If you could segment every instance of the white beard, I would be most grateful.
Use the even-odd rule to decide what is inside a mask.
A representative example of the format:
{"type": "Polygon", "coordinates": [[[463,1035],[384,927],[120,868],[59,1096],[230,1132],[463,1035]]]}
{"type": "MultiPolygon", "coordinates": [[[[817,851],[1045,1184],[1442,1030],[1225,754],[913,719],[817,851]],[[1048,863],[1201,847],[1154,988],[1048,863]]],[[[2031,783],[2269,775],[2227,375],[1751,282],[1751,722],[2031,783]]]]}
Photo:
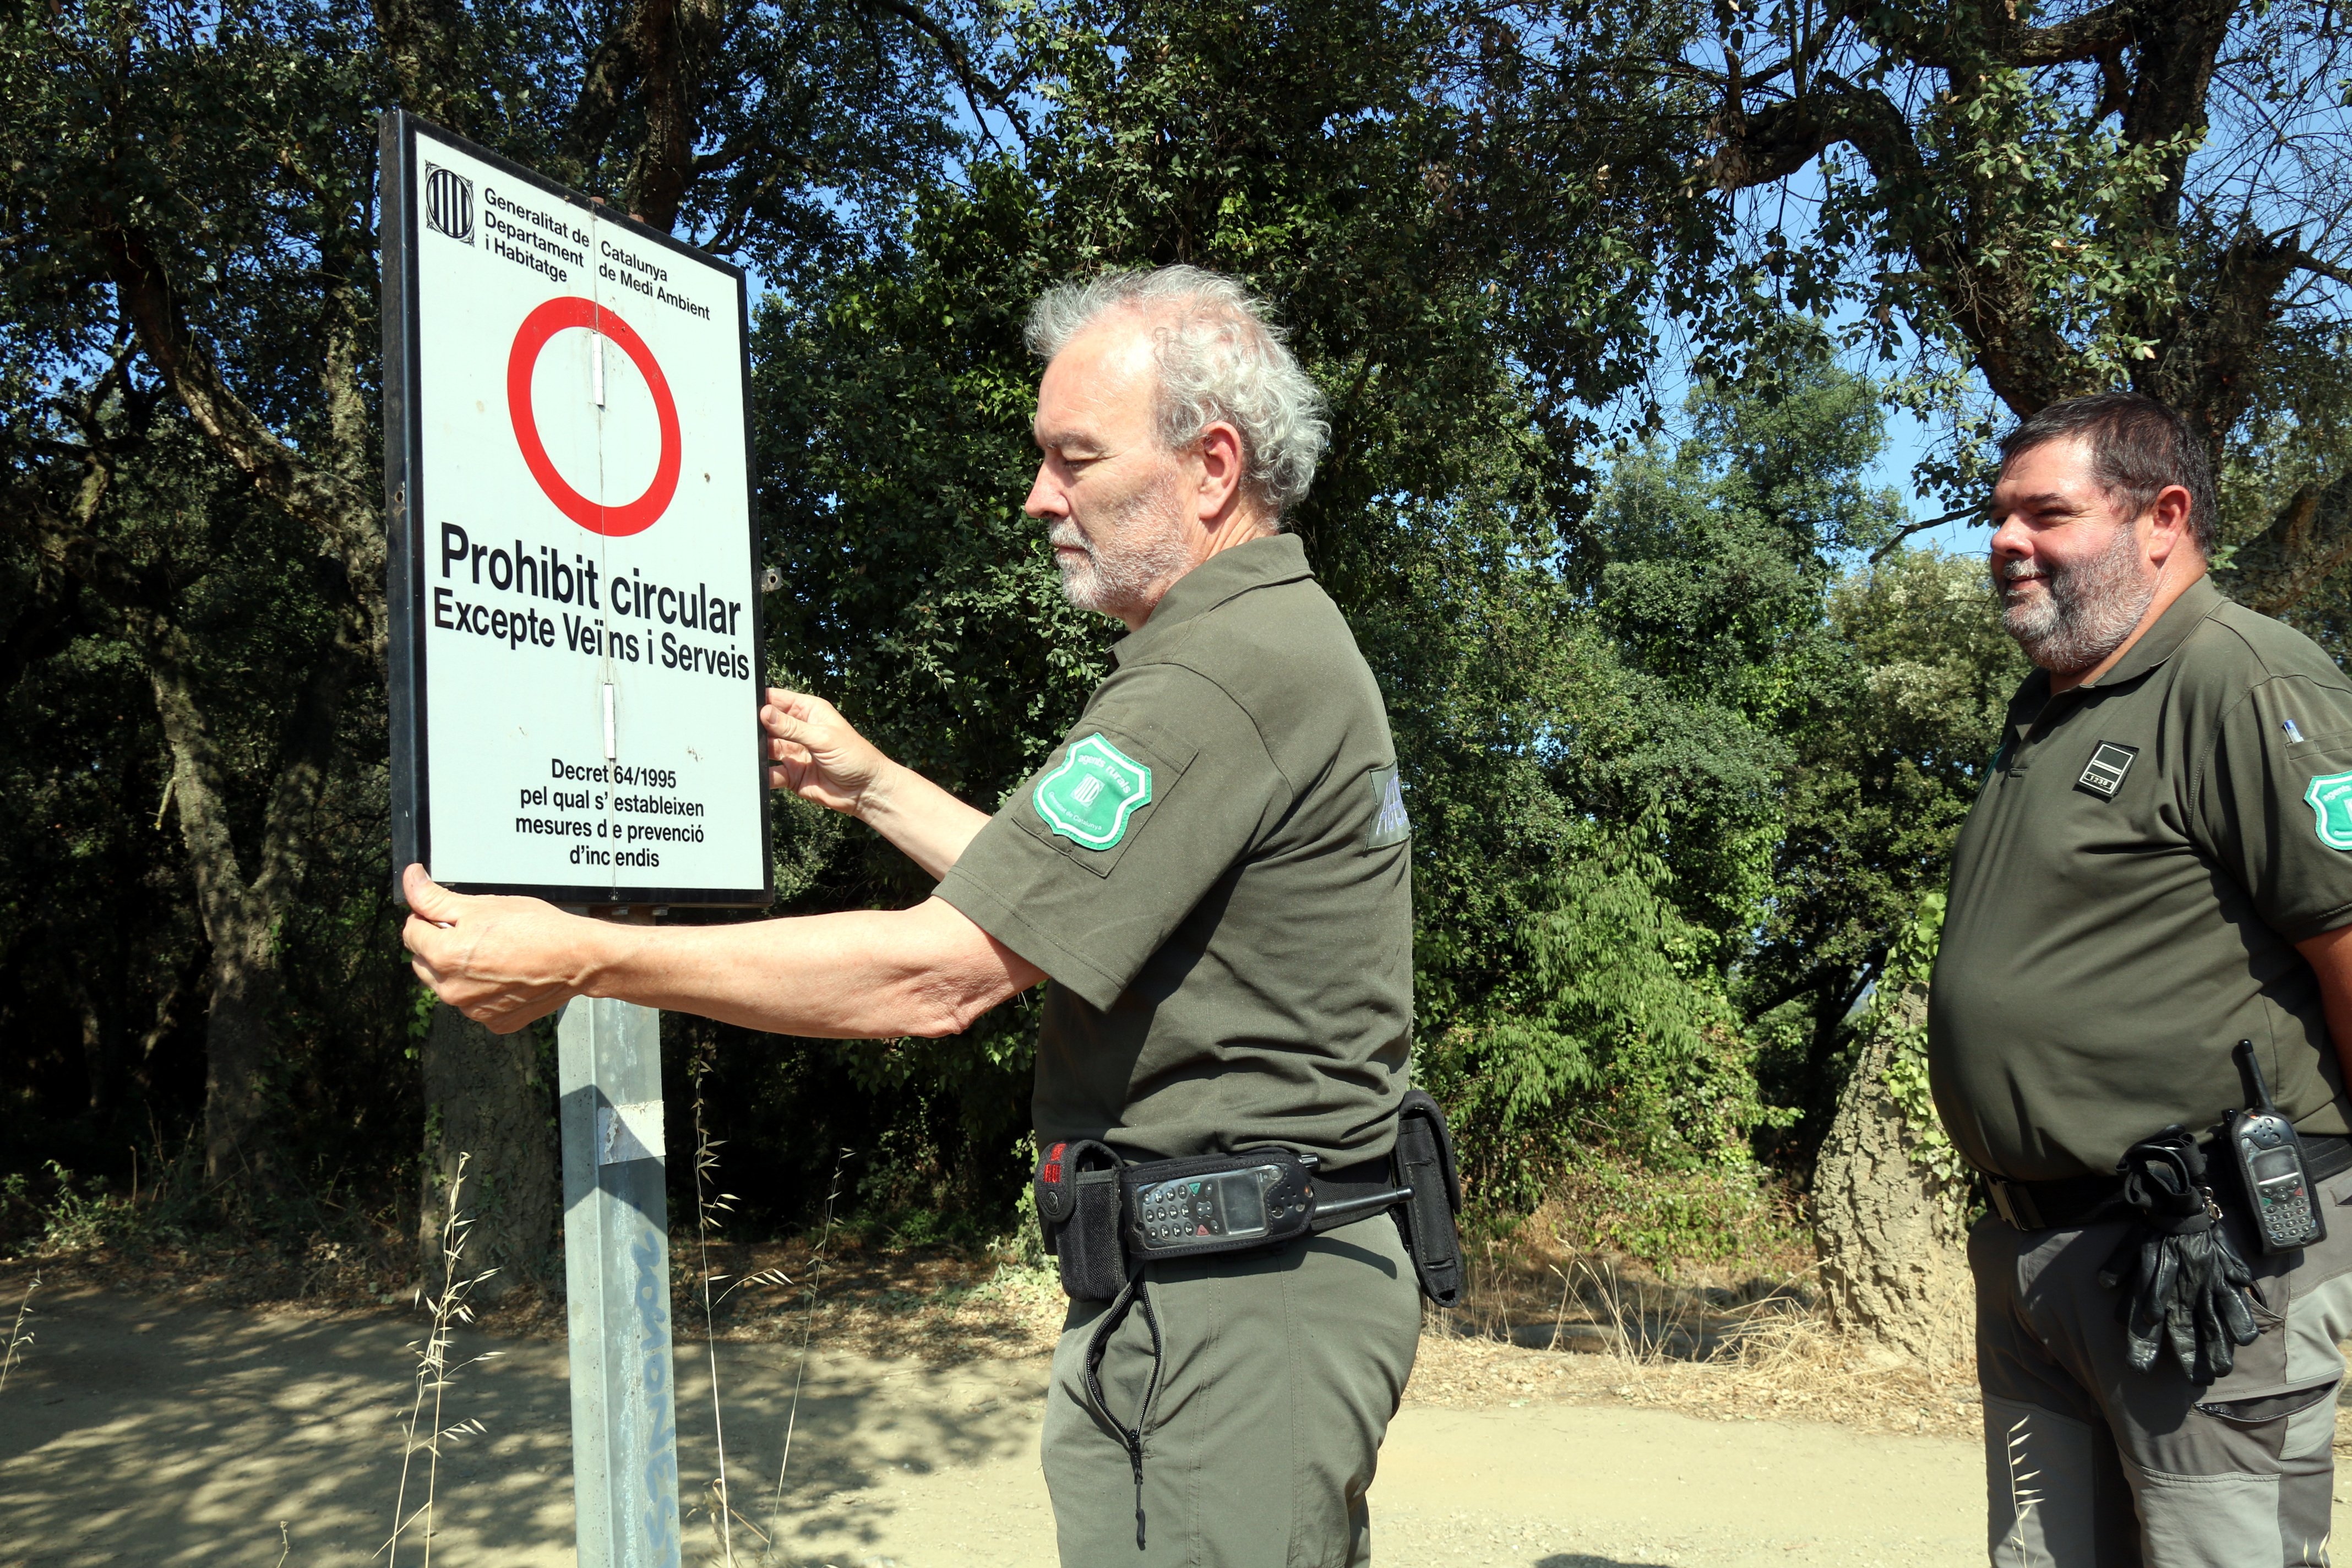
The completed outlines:
{"type": "Polygon", "coordinates": [[[2095,667],[2120,647],[2138,626],[2157,591],[2158,577],[2142,574],[2137,533],[2126,526],[2118,530],[2110,547],[2090,561],[2066,568],[2035,567],[2021,560],[1996,569],[1994,586],[2006,629],[2035,665],[2059,674],[2074,675],[2095,667]],[[2011,600],[2004,584],[2030,577],[2039,577],[2046,586],[2042,595],[2011,600]]]}
{"type": "Polygon", "coordinates": [[[1083,551],[1081,562],[1056,554],[1065,595],[1075,607],[1122,619],[1130,612],[1150,610],[1167,584],[1192,564],[1178,513],[1156,491],[1147,490],[1121,504],[1100,524],[1091,541],[1070,519],[1054,522],[1048,537],[1055,548],[1083,551]]]}

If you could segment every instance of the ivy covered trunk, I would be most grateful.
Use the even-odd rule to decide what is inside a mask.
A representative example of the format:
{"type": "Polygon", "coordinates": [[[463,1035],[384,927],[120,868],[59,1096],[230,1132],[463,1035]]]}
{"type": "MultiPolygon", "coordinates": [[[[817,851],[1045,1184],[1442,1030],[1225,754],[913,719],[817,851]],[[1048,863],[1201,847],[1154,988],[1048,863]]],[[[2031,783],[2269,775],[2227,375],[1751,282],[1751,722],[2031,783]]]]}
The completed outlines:
{"type": "Polygon", "coordinates": [[[1891,955],[1815,1173],[1814,1203],[1823,1290],[1836,1325],[1903,1356],[1935,1364],[1966,1355],[1973,1339],[1973,1294],[1964,1250],[1970,1184],[1928,1098],[1925,1047],[1927,984],[1945,908],[1942,895],[1931,895],[1891,955]]]}

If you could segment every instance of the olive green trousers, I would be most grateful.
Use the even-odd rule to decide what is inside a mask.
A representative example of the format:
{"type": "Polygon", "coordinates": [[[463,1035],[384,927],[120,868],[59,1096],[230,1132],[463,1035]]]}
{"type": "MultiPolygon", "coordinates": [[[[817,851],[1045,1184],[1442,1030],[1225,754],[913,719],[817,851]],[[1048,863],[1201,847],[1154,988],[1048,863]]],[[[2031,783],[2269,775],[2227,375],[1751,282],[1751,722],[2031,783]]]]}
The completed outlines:
{"type": "Polygon", "coordinates": [[[2328,1562],[2337,1394],[2345,1368],[2337,1345],[2352,1333],[2352,1171],[2316,1184],[2329,1236],[2298,1253],[2264,1257],[2242,1213],[2229,1215],[2228,1231],[2252,1268],[2256,1342],[2237,1351],[2232,1373],[2207,1386],[2189,1384],[2167,1354],[2146,1373],[2129,1367],[2116,1296],[2096,1276],[2126,1228],[2123,1220],[2022,1233],[1988,1216],[1969,1238],[1978,1300],[1977,1354],[1985,1419],[1990,1562],[1998,1568],[2318,1568],[2328,1562]]]}
{"type": "Polygon", "coordinates": [[[1421,1319],[1419,1288],[1394,1222],[1384,1213],[1276,1250],[1151,1264],[1145,1282],[1162,1340],[1160,1385],[1148,1411],[1141,1411],[1152,1378],[1151,1326],[1138,1306],[1111,1334],[1099,1375],[1110,1415],[1142,1432],[1142,1546],[1138,1547],[1138,1489],[1124,1439],[1092,1409],[1083,1384],[1087,1342],[1108,1303],[1072,1302],[1055,1357],[1042,1453],[1064,1568],[1355,1568],[1371,1563],[1368,1497],[1382,1438],[1413,1365],[1421,1319]]]}

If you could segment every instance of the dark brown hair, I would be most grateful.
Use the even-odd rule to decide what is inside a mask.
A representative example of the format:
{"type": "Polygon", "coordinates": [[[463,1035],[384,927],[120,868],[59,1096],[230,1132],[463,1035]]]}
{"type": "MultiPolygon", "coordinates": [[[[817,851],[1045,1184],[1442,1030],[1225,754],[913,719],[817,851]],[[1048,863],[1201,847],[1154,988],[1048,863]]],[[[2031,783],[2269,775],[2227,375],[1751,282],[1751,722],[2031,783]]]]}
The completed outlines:
{"type": "Polygon", "coordinates": [[[2210,556],[2214,544],[2214,489],[2209,456],[2183,416],[2155,399],[2137,393],[2108,392],[2054,402],[2023,420],[2000,442],[2003,469],[2021,453],[2055,440],[2080,437],[2092,455],[2094,478],[2103,490],[2126,501],[2136,519],[2166,487],[2183,486],[2191,498],[2189,529],[2200,550],[2210,556]]]}

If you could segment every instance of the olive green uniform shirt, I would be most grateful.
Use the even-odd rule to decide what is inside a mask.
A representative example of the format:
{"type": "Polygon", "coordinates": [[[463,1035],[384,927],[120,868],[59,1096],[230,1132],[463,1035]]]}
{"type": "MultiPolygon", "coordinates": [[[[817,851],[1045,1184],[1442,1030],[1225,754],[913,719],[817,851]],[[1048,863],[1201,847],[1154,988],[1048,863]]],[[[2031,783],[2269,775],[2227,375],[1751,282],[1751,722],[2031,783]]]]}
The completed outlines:
{"type": "Polygon", "coordinates": [[[2053,697],[2046,671],[2030,675],[2010,706],[2005,740],[1956,845],[1949,909],[1930,989],[1928,1040],[1932,1093],[1949,1134],[1968,1160],[1995,1175],[2029,1182],[2111,1172],[2127,1145],[2174,1122],[2201,1135],[2244,1100],[2231,1052],[2238,1039],[2253,1039],[2276,1102],[2308,1133],[2346,1132],[2346,1093],[2315,973],[2291,944],[2352,921],[2352,684],[2315,644],[2288,626],[2232,604],[2203,579],[2185,592],[2104,677],[2053,697]]]}
{"type": "Polygon", "coordinates": [[[1131,1158],[1176,1157],[1278,1142],[1340,1165],[1387,1153],[1406,1079],[1412,1017],[1410,835],[1381,693],[1339,610],[1313,579],[1298,540],[1284,534],[1227,549],[1174,583],[1143,626],[1114,646],[1117,666],[1042,769],[1016,790],[939,885],[938,895],[1050,976],[1038,1048],[1033,1115],[1041,1140],[1103,1138],[1131,1158]]]}

